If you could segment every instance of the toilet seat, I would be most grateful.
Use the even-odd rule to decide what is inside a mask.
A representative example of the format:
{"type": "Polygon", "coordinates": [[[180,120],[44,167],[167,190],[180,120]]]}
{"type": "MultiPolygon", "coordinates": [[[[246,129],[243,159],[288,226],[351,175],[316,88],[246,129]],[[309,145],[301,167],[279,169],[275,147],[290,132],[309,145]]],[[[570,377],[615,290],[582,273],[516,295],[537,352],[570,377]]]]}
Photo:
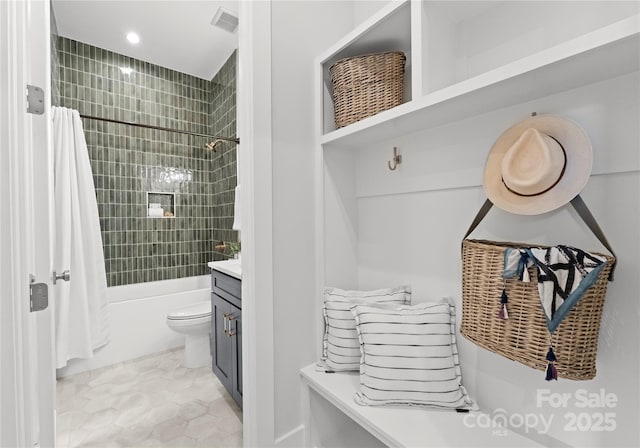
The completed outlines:
{"type": "Polygon", "coordinates": [[[167,319],[167,325],[176,331],[182,332],[180,329],[184,329],[183,332],[188,330],[195,332],[201,325],[204,330],[208,330],[211,325],[211,316],[205,316],[203,317],[194,318],[178,319],[167,319]]]}
{"type": "Polygon", "coordinates": [[[211,304],[209,301],[205,301],[173,311],[167,315],[167,319],[173,321],[190,320],[188,321],[199,320],[205,320],[211,318],[211,304]]]}

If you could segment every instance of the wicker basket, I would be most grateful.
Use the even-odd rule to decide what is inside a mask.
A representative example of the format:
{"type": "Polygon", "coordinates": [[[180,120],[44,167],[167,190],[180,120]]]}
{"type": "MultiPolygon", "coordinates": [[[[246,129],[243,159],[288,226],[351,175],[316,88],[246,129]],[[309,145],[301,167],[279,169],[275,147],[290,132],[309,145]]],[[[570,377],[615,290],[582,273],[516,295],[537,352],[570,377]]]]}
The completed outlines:
{"type": "Polygon", "coordinates": [[[342,59],[333,64],[329,70],[332,77],[335,123],[337,129],[401,104],[403,99],[403,79],[406,56],[401,52],[385,52],[342,59]]]}
{"type": "MultiPolygon", "coordinates": [[[[550,336],[538,295],[536,269],[530,268],[531,281],[527,283],[516,280],[503,281],[504,251],[506,247],[525,247],[521,244],[464,239],[462,245],[463,289],[463,310],[461,333],[476,344],[486,349],[533,368],[544,371],[548,365],[545,357],[549,347],[550,336]],[[509,320],[499,319],[498,314],[503,287],[505,287],[509,300],[508,304],[509,320]]],[[[586,380],[594,378],[596,373],[596,355],[601,316],[610,272],[616,258],[598,253],[606,258],[607,263],[600,273],[598,279],[569,313],[555,331],[553,337],[555,354],[558,360],[556,366],[559,377],[577,380],[586,380]]]]}

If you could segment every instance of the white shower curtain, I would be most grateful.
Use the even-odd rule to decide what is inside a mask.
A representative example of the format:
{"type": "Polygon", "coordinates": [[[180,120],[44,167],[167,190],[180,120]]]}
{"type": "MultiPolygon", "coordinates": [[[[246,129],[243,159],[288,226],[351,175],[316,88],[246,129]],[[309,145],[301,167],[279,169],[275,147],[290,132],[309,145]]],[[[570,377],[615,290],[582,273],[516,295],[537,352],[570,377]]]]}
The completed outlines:
{"type": "Polygon", "coordinates": [[[110,337],[106,277],[98,211],[89,157],[81,120],[78,111],[66,108],[53,107],[55,230],[54,266],[61,271],[70,269],[70,282],[61,281],[57,282],[54,306],[57,368],[65,367],[69,359],[78,358],[91,359],[94,350],[108,343],[110,337]]]}

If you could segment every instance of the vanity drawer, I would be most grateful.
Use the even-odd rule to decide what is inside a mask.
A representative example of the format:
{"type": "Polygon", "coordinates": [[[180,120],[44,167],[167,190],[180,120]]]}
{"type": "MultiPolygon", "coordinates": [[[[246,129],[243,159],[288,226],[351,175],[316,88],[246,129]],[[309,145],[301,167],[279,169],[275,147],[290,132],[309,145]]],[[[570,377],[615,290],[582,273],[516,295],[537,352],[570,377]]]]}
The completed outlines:
{"type": "Polygon", "coordinates": [[[212,292],[223,298],[241,309],[241,281],[233,277],[213,269],[212,272],[212,292]]]}

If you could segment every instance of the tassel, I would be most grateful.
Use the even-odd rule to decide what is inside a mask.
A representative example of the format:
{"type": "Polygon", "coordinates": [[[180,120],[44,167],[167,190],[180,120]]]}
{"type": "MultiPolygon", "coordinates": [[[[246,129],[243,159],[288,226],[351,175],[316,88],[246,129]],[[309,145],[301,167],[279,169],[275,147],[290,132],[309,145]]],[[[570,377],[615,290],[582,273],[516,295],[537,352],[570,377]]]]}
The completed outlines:
{"type": "Polygon", "coordinates": [[[545,376],[546,381],[555,380],[557,381],[557,371],[555,365],[551,363],[549,363],[547,367],[546,374],[546,378],[545,376]]]}
{"type": "Polygon", "coordinates": [[[550,346],[549,350],[546,356],[546,359],[548,362],[545,379],[548,381],[553,380],[557,380],[557,370],[554,364],[557,360],[554,352],[552,347],[550,346]]]}
{"type": "Polygon", "coordinates": [[[552,347],[550,346],[549,350],[546,356],[546,360],[550,362],[554,362],[558,360],[557,359],[554,352],[552,347]]]}
{"type": "Polygon", "coordinates": [[[506,304],[503,304],[498,314],[499,318],[505,320],[506,320],[509,318],[507,309],[506,304]]]}
{"type": "Polygon", "coordinates": [[[546,370],[546,375],[545,380],[548,381],[553,380],[557,380],[557,373],[555,368],[553,364],[549,363],[546,370]]]}
{"type": "Polygon", "coordinates": [[[508,298],[505,290],[503,288],[503,290],[501,298],[501,308],[498,314],[499,318],[505,320],[509,318],[507,308],[508,298]]]}

